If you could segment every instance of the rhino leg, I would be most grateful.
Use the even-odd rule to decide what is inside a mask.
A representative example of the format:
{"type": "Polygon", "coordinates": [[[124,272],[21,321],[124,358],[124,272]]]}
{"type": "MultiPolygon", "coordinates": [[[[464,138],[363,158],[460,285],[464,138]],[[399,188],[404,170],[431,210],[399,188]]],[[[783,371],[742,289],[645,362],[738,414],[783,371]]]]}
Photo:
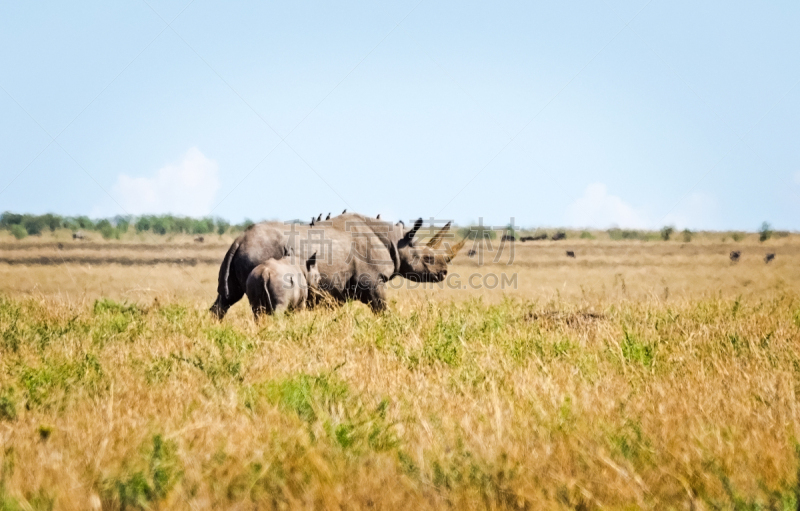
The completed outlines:
{"type": "Polygon", "coordinates": [[[386,292],[384,282],[375,282],[371,279],[367,282],[362,279],[356,290],[355,297],[363,303],[370,306],[373,312],[377,313],[386,310],[386,292]]]}
{"type": "Polygon", "coordinates": [[[244,296],[244,290],[239,288],[238,286],[231,286],[229,289],[229,295],[226,297],[220,294],[218,294],[217,298],[209,310],[220,320],[223,319],[229,309],[244,296]]]}

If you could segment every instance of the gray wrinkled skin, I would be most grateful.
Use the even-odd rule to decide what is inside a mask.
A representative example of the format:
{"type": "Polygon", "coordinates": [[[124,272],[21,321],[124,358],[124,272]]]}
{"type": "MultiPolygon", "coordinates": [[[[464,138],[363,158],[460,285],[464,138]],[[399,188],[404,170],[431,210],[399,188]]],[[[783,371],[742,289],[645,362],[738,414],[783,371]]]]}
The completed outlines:
{"type": "MultiPolygon", "coordinates": [[[[447,274],[447,265],[455,252],[437,250],[427,245],[416,245],[414,236],[423,223],[420,218],[411,229],[354,213],[347,213],[313,225],[267,222],[254,225],[237,238],[228,251],[220,268],[217,299],[210,310],[221,319],[230,307],[244,296],[247,277],[255,267],[270,259],[282,259],[285,253],[293,252],[293,256],[305,261],[315,251],[320,278],[319,290],[336,301],[357,300],[369,305],[375,312],[386,308],[385,283],[397,275],[418,282],[441,282],[447,274]]],[[[448,225],[439,234],[446,232],[448,225]]]]}
{"type": "Polygon", "coordinates": [[[297,258],[287,256],[280,260],[270,259],[254,268],[247,278],[245,287],[247,296],[256,320],[264,313],[271,314],[288,310],[305,309],[309,296],[310,288],[318,288],[320,277],[313,254],[310,259],[303,264],[298,264],[297,258]]]}

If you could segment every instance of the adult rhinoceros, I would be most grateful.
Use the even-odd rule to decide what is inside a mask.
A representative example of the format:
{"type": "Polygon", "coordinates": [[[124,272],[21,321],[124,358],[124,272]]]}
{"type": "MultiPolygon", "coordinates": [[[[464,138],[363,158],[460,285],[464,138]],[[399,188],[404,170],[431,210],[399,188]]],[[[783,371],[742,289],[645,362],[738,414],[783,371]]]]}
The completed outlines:
{"type": "Polygon", "coordinates": [[[271,258],[280,259],[288,249],[303,261],[313,252],[317,252],[317,264],[320,274],[320,289],[338,302],[354,298],[370,306],[375,312],[385,309],[385,283],[395,276],[400,276],[416,282],[440,282],[446,277],[448,263],[464,245],[465,239],[451,246],[442,247],[444,239],[450,227],[450,222],[424,245],[415,243],[415,235],[422,225],[422,219],[417,220],[413,228],[405,230],[400,224],[396,225],[354,213],[348,213],[312,225],[267,222],[253,225],[235,240],[229,249],[220,267],[217,298],[210,310],[221,319],[230,307],[243,297],[248,274],[259,264],[271,258]]]}

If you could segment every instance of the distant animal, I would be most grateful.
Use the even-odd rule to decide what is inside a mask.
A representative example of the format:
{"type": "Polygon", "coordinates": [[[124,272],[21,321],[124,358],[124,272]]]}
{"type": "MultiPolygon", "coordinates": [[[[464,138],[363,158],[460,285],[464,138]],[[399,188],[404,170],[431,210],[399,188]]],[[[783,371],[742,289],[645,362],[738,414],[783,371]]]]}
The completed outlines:
{"type": "Polygon", "coordinates": [[[86,238],[85,234],[80,231],[79,231],[72,234],[72,239],[75,240],[82,240],[86,239],[86,238]]]}
{"type": "Polygon", "coordinates": [[[551,239],[554,241],[562,240],[566,239],[566,233],[562,231],[559,231],[552,235],[551,239]]]}
{"type": "MultiPolygon", "coordinates": [[[[353,212],[335,218],[315,228],[323,231],[325,243],[316,251],[320,277],[319,291],[336,302],[343,303],[350,299],[361,301],[377,312],[386,309],[386,283],[397,275],[415,282],[442,282],[447,275],[448,265],[466,243],[466,237],[450,247],[443,243],[450,228],[449,222],[426,243],[419,243],[415,236],[424,223],[420,217],[409,230],[396,226],[387,231],[386,224],[353,212]]],[[[301,260],[311,250],[311,244],[301,242],[309,233],[307,225],[295,224],[294,229],[295,235],[290,236],[282,222],[266,222],[256,224],[241,234],[230,246],[220,265],[216,299],[210,310],[219,319],[223,318],[230,307],[241,299],[246,291],[246,282],[252,270],[269,259],[283,259],[285,246],[291,247],[301,260]]]]}
{"type": "Polygon", "coordinates": [[[515,236],[506,234],[504,234],[501,239],[502,242],[506,241],[515,242],[516,240],[515,236]]]}
{"type": "Polygon", "coordinates": [[[204,238],[203,236],[199,236],[194,238],[194,242],[202,243],[204,242],[204,238]]]}
{"type": "Polygon", "coordinates": [[[320,213],[316,220],[318,222],[322,221],[322,213],[320,213]]]}
{"type": "Polygon", "coordinates": [[[474,257],[476,254],[476,250],[472,249],[471,249],[467,252],[467,256],[470,257],[474,257]]]}
{"type": "Polygon", "coordinates": [[[731,261],[736,264],[740,259],[741,253],[741,251],[731,251],[729,256],[731,261]]]}
{"type": "Polygon", "coordinates": [[[59,242],[57,245],[57,248],[60,250],[62,250],[64,246],[63,243],[59,242]]]}
{"type": "Polygon", "coordinates": [[[342,215],[344,215],[347,211],[347,209],[345,209],[342,211],[342,215]]]}
{"type": "Polygon", "coordinates": [[[290,250],[285,257],[279,260],[275,259],[269,259],[252,270],[246,281],[246,293],[256,320],[264,313],[269,314],[296,309],[305,309],[307,304],[310,290],[318,288],[320,278],[320,274],[316,266],[316,251],[309,259],[301,263],[290,250]]]}
{"type": "Polygon", "coordinates": [[[567,258],[568,257],[575,258],[575,254],[574,251],[566,251],[567,258]]]}
{"type": "Polygon", "coordinates": [[[534,236],[530,236],[522,237],[519,240],[523,242],[530,241],[547,240],[547,235],[546,233],[542,233],[540,234],[534,236]]]}
{"type": "Polygon", "coordinates": [[[768,264],[775,259],[775,253],[769,253],[765,255],[764,261],[767,265],[768,264]]]}
{"type": "Polygon", "coordinates": [[[379,214],[377,214],[376,219],[378,219],[379,220],[381,215],[379,214]]]}
{"type": "Polygon", "coordinates": [[[316,221],[315,217],[312,216],[311,220],[310,225],[311,226],[313,227],[315,224],[315,219],[316,221]]]}
{"type": "Polygon", "coordinates": [[[331,213],[329,212],[325,219],[327,221],[328,219],[329,221],[331,217],[331,213]]]}

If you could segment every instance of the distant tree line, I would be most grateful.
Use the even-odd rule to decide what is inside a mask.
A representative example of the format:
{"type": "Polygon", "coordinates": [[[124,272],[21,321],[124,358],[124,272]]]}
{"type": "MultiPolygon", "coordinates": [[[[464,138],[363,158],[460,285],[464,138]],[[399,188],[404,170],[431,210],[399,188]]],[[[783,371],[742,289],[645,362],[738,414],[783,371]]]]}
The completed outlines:
{"type": "Polygon", "coordinates": [[[221,218],[196,218],[167,215],[117,216],[112,218],[92,219],[86,216],[62,216],[50,213],[42,215],[20,214],[6,211],[0,215],[0,230],[8,230],[18,239],[31,235],[38,235],[46,231],[55,231],[59,229],[68,229],[74,232],[81,231],[91,231],[98,232],[106,239],[119,239],[121,235],[132,230],[138,233],[148,232],[160,235],[181,233],[203,235],[214,233],[221,235],[229,231],[242,231],[254,222],[247,220],[240,224],[233,225],[221,218]]]}
{"type": "MultiPolygon", "coordinates": [[[[0,215],[0,230],[7,230],[18,239],[31,235],[37,235],[49,230],[68,229],[74,232],[81,231],[91,231],[98,232],[106,239],[119,239],[122,235],[132,230],[137,233],[206,235],[214,233],[221,235],[230,232],[241,232],[253,223],[250,219],[238,224],[232,224],[221,218],[194,218],[169,215],[116,216],[112,218],[92,219],[87,216],[62,216],[50,213],[42,215],[20,214],[6,211],[0,215]]],[[[612,228],[605,231],[611,240],[637,240],[648,241],[660,239],[668,242],[677,233],[683,242],[690,242],[695,234],[687,228],[679,233],[671,226],[666,226],[659,231],[652,231],[612,228]]],[[[480,225],[461,228],[458,233],[471,239],[495,239],[498,232],[517,238],[520,233],[511,225],[496,228],[480,225]]],[[[786,231],[773,231],[769,223],[764,222],[758,231],[760,241],[764,242],[773,237],[784,237],[790,234],[786,231]]],[[[745,235],[741,232],[732,232],[728,234],[734,241],[740,241],[745,235]]],[[[582,239],[595,239],[594,235],[588,231],[583,231],[577,236],[582,239]]],[[[563,233],[563,240],[568,236],[566,231],[558,231],[563,233]]]]}

